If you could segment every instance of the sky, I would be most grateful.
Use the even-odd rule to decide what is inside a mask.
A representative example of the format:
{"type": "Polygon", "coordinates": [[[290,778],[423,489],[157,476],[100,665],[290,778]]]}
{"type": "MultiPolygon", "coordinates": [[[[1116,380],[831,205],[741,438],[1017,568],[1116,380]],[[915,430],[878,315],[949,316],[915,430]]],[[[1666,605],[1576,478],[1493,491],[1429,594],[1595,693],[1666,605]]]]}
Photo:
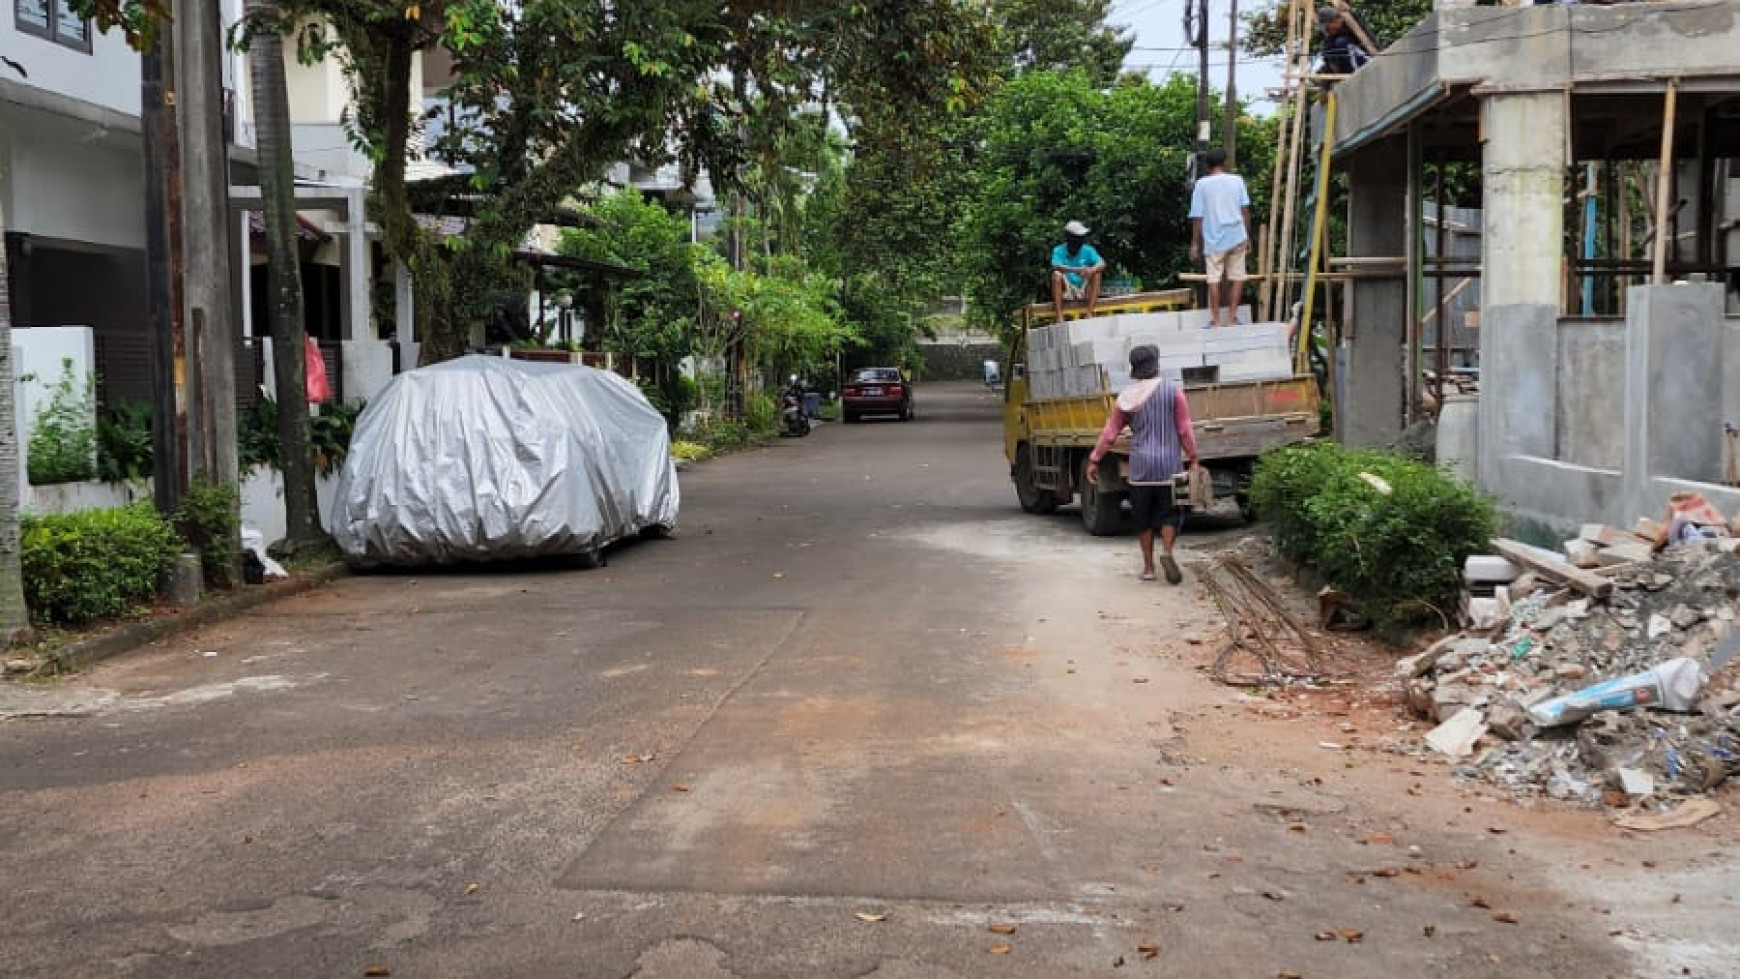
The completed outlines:
{"type": "MultiPolygon", "coordinates": [[[[1157,81],[1176,71],[1194,75],[1198,69],[1197,50],[1185,46],[1182,18],[1186,0],[1115,0],[1107,20],[1111,25],[1129,27],[1136,43],[1125,64],[1127,70],[1144,72],[1157,81]]],[[[1266,90],[1280,87],[1283,64],[1282,58],[1257,60],[1240,51],[1236,73],[1237,91],[1255,114],[1266,115],[1274,110],[1266,90]]],[[[1226,83],[1229,0],[1209,0],[1211,85],[1220,91],[1226,83]]],[[[1273,5],[1274,0],[1240,0],[1240,13],[1273,5]]]]}

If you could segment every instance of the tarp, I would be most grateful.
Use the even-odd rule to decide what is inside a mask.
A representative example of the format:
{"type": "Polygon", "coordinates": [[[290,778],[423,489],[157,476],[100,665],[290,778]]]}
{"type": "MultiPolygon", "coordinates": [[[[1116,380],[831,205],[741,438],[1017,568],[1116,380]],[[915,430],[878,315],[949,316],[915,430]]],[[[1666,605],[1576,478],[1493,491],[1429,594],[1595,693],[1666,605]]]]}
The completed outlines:
{"type": "Polygon", "coordinates": [[[579,366],[471,356],[401,374],[367,407],[359,418],[336,490],[330,531],[350,562],[361,565],[413,565],[588,554],[649,527],[674,528],[681,499],[665,421],[631,382],[613,373],[579,366]]]}

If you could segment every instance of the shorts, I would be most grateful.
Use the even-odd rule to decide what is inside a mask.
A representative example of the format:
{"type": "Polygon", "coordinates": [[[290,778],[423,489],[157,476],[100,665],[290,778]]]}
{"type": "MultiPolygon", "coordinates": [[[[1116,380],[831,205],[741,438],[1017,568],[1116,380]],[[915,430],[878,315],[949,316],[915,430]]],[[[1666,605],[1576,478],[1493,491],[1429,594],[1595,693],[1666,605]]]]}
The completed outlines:
{"type": "Polygon", "coordinates": [[[1236,282],[1242,282],[1248,278],[1246,267],[1246,257],[1249,242],[1244,242],[1224,252],[1207,256],[1206,263],[1206,281],[1212,284],[1220,283],[1223,278],[1236,282]]]}
{"type": "Polygon", "coordinates": [[[1177,516],[1174,488],[1171,484],[1161,485],[1131,485],[1129,495],[1137,530],[1159,530],[1176,524],[1177,516]]]}
{"type": "Polygon", "coordinates": [[[1081,300],[1086,298],[1085,283],[1080,284],[1072,284],[1066,276],[1063,283],[1063,291],[1062,295],[1065,300],[1081,300]]]}

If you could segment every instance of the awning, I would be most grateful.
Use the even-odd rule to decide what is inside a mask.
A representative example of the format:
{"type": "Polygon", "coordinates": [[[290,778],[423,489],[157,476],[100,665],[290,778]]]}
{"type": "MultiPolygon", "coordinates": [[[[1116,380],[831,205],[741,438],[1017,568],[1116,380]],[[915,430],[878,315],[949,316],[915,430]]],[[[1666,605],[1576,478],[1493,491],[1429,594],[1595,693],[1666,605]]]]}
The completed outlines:
{"type": "MultiPolygon", "coordinates": [[[[299,241],[318,244],[330,241],[332,237],[302,215],[297,213],[297,237],[299,241]]],[[[247,213],[250,236],[261,237],[265,236],[265,220],[263,212],[250,210],[247,213]]]]}

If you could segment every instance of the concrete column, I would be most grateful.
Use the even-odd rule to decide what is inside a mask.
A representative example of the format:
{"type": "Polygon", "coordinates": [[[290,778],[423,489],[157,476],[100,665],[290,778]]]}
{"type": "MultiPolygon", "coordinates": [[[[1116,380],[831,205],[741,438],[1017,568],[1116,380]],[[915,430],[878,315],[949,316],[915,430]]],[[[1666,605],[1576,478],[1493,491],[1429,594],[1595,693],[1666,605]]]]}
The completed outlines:
{"type": "Polygon", "coordinates": [[[1565,186],[1566,107],[1563,93],[1556,91],[1487,94],[1482,100],[1484,234],[1482,264],[1482,310],[1513,304],[1543,304],[1560,307],[1564,254],[1563,214],[1565,186]]]}
{"type": "Polygon", "coordinates": [[[400,363],[402,371],[413,369],[419,365],[420,346],[417,342],[415,324],[415,297],[412,278],[407,267],[401,262],[394,261],[394,284],[396,335],[400,350],[400,363]]]}
{"type": "Polygon", "coordinates": [[[346,235],[343,263],[343,312],[342,339],[347,341],[373,339],[377,336],[372,323],[370,273],[365,191],[360,188],[351,188],[346,192],[346,235]]]}
{"type": "MultiPolygon", "coordinates": [[[[1335,424],[1337,440],[1350,445],[1381,445],[1395,442],[1404,424],[1404,371],[1408,316],[1406,279],[1399,277],[1391,279],[1360,279],[1350,284],[1351,317],[1338,351],[1335,424]]],[[[1358,151],[1348,163],[1348,255],[1353,256],[1398,256],[1406,254],[1407,158],[1406,143],[1393,140],[1358,151]]]]}

